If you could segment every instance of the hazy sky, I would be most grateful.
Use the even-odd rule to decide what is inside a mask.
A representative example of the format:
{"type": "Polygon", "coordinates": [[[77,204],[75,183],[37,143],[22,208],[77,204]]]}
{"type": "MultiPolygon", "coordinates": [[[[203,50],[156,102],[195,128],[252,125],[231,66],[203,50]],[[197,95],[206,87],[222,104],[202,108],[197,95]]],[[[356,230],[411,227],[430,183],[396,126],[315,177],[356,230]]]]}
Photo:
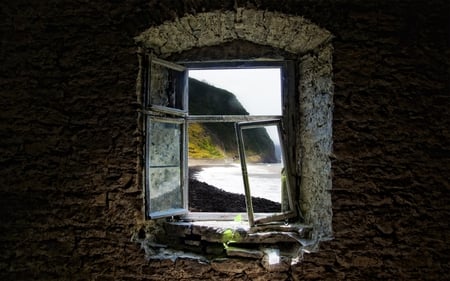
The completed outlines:
{"type": "Polygon", "coordinates": [[[201,81],[205,81],[209,84],[219,88],[225,89],[234,94],[248,112],[252,115],[281,115],[281,92],[280,69],[276,68],[268,69],[225,69],[203,70],[189,70],[189,76],[201,81]]]}

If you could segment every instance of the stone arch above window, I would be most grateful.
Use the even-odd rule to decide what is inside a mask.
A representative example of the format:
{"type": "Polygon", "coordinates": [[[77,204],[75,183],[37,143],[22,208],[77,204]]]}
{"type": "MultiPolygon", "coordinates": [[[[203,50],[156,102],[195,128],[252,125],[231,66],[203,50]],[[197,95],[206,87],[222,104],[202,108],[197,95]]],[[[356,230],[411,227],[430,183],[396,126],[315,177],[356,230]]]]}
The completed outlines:
{"type": "Polygon", "coordinates": [[[235,40],[243,40],[263,45],[268,45],[295,54],[302,54],[313,50],[331,40],[332,36],[330,32],[301,17],[272,12],[256,10],[239,9],[235,11],[221,11],[202,13],[195,15],[187,15],[174,21],[165,23],[159,26],[150,28],[139,35],[136,40],[145,47],[151,49],[158,55],[163,57],[171,53],[184,51],[192,48],[216,45],[235,40]]]}
{"type": "Polygon", "coordinates": [[[238,9],[234,11],[217,11],[185,16],[148,29],[135,38],[138,45],[158,56],[163,58],[192,49],[219,45],[238,40],[269,46],[295,55],[297,67],[297,86],[298,96],[297,100],[299,112],[296,120],[300,125],[300,130],[296,134],[297,143],[295,148],[296,160],[296,173],[300,180],[300,206],[305,222],[313,226],[314,235],[318,241],[332,238],[331,173],[332,135],[333,85],[332,78],[332,55],[333,49],[331,44],[332,34],[326,30],[301,17],[274,12],[248,9],[238,9]]]}

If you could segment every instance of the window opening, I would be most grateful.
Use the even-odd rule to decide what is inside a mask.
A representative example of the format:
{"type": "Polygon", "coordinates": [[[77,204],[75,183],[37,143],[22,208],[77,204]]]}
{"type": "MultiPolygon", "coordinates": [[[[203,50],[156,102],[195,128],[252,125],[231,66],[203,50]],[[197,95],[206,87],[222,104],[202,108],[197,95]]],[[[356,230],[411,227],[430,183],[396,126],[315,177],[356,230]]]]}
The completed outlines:
{"type": "MultiPolygon", "coordinates": [[[[189,69],[189,149],[188,160],[190,172],[189,187],[189,211],[194,212],[246,212],[245,192],[239,158],[238,145],[234,128],[236,121],[251,120],[256,116],[264,118],[280,118],[282,105],[280,66],[269,68],[215,68],[189,69]]],[[[260,131],[253,135],[256,139],[250,145],[257,150],[268,164],[277,161],[271,146],[265,140],[270,138],[266,131],[260,131]]],[[[261,209],[270,209],[271,206],[280,204],[265,194],[260,193],[256,205],[261,209]]],[[[277,179],[268,179],[273,181],[277,179]]]]}
{"type": "Polygon", "coordinates": [[[286,62],[241,62],[187,63],[182,66],[150,57],[144,81],[147,86],[144,112],[146,116],[146,201],[147,213],[150,218],[181,215],[187,220],[198,219],[231,220],[238,215],[252,225],[256,222],[287,219],[293,207],[290,193],[282,193],[283,180],[282,147],[285,139],[280,129],[286,105],[286,85],[283,84],[286,62]],[[278,186],[277,196],[267,191],[269,185],[278,186]],[[239,152],[239,135],[246,151],[239,152]],[[276,123],[258,123],[259,128],[249,124],[269,120],[276,123]],[[235,125],[240,122],[245,122],[238,126],[240,131],[236,134],[235,125]],[[260,174],[252,172],[256,167],[260,170],[260,174]],[[247,162],[241,157],[246,154],[247,162]],[[251,184],[252,196],[248,184],[251,184]],[[246,172],[243,178],[242,170],[246,172]]]}

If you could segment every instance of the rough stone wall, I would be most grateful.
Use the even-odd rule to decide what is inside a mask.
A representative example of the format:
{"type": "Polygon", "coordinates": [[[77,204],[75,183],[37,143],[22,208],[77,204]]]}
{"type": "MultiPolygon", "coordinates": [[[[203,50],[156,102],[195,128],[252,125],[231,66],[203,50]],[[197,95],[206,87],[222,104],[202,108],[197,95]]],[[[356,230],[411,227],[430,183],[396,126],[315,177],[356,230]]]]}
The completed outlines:
{"type": "Polygon", "coordinates": [[[300,123],[299,138],[298,160],[297,169],[301,169],[297,175],[301,175],[300,196],[300,207],[305,217],[305,221],[314,225],[319,231],[315,231],[316,239],[332,239],[332,226],[328,223],[332,217],[331,198],[332,185],[331,178],[332,138],[333,85],[332,78],[332,55],[333,49],[331,45],[325,45],[313,55],[303,56],[299,63],[299,108],[300,114],[298,122],[300,123]]]}
{"type": "Polygon", "coordinates": [[[150,28],[137,37],[137,41],[157,54],[162,56],[183,50],[188,50],[197,47],[211,46],[239,39],[244,39],[262,45],[266,45],[285,50],[292,53],[301,54],[314,50],[319,45],[332,39],[330,33],[301,17],[260,10],[237,8],[236,11],[225,11],[219,14],[215,11],[189,15],[165,23],[160,26],[150,28]],[[292,36],[283,36],[289,34],[292,36]]]}
{"type": "Polygon", "coordinates": [[[0,280],[340,280],[449,280],[449,274],[449,160],[449,71],[450,43],[449,4],[445,1],[255,1],[179,1],[173,2],[132,0],[112,3],[88,1],[82,2],[58,1],[36,2],[19,1],[2,1],[0,12],[1,47],[0,114],[1,187],[0,194],[0,280]],[[139,155],[136,91],[137,59],[133,38],[145,29],[186,14],[221,9],[232,10],[235,4],[243,7],[273,10],[302,16],[334,33],[333,68],[335,86],[333,136],[335,159],[333,163],[333,228],[335,239],[322,245],[320,253],[306,255],[302,263],[285,271],[271,272],[248,260],[218,262],[208,265],[185,259],[146,262],[142,249],[130,241],[131,233],[141,224],[143,203],[137,170],[139,155]]]}
{"type": "Polygon", "coordinates": [[[306,279],[349,280],[445,280],[449,278],[449,229],[448,225],[449,205],[449,152],[448,129],[450,120],[447,108],[450,103],[449,43],[450,23],[444,14],[449,14],[449,4],[444,2],[408,1],[393,3],[376,1],[366,6],[350,2],[333,12],[324,14],[324,20],[316,18],[320,22],[333,17],[331,26],[325,25],[335,35],[333,60],[335,89],[334,103],[333,144],[336,158],[333,162],[333,227],[335,238],[317,254],[307,256],[302,268],[306,279]]]}

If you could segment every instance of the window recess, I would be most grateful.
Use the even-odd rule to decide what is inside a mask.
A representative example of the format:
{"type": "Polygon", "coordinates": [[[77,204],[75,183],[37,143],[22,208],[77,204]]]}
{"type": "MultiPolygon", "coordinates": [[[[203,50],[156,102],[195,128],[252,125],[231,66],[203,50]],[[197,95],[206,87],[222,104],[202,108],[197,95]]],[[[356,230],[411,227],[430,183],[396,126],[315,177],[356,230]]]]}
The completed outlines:
{"type": "MultiPolygon", "coordinates": [[[[227,221],[245,220],[252,226],[273,222],[284,222],[296,216],[295,200],[288,162],[290,161],[284,149],[288,141],[289,129],[284,131],[282,124],[288,120],[288,92],[290,88],[287,77],[290,64],[285,61],[247,61],[187,63],[180,65],[150,56],[145,58],[143,76],[145,128],[146,141],[145,148],[145,188],[146,214],[148,218],[174,217],[188,221],[204,220],[227,221]],[[279,81],[277,94],[279,100],[265,111],[255,113],[243,105],[235,106],[240,103],[240,97],[207,82],[189,78],[190,71],[222,69],[237,72],[245,70],[275,70],[279,81]],[[206,184],[195,178],[191,171],[195,168],[200,169],[206,165],[210,168],[222,168],[226,165],[240,170],[242,190],[230,195],[224,205],[233,205],[237,199],[244,200],[241,208],[233,208],[220,210],[205,208],[191,205],[196,200],[190,192],[199,185],[203,188],[206,184]],[[277,182],[278,187],[271,187],[278,194],[273,198],[261,198],[258,193],[269,193],[267,186],[256,184],[266,177],[271,178],[272,182],[277,182]],[[259,167],[260,173],[252,172],[259,167]]],[[[248,96],[253,95],[252,103],[257,103],[264,99],[254,83],[255,90],[249,91],[248,96]]],[[[213,193],[202,202],[216,200],[217,193],[213,193]]],[[[199,197],[198,191],[194,197],[199,197]]]]}

